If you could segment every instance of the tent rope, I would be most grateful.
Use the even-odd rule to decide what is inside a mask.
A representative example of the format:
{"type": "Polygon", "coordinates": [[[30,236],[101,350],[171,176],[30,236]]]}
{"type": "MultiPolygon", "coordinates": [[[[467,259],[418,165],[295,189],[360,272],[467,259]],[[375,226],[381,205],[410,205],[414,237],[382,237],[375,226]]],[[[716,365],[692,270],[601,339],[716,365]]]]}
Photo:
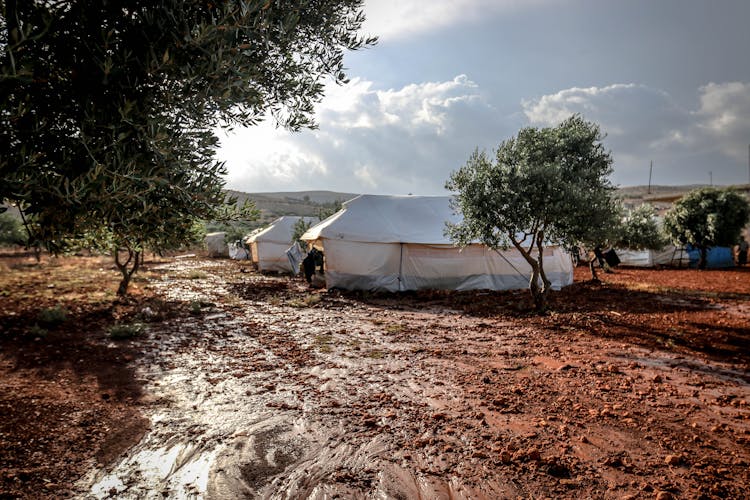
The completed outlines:
{"type": "Polygon", "coordinates": [[[496,253],[504,260],[517,272],[519,276],[526,277],[525,274],[518,270],[501,252],[494,248],[492,250],[496,253]]]}

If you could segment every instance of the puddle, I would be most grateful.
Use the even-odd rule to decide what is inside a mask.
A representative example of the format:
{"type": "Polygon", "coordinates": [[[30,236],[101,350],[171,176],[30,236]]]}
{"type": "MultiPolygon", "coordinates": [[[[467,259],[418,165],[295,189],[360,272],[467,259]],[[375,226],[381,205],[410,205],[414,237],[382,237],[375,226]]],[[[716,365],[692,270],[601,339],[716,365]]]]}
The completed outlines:
{"type": "Polygon", "coordinates": [[[146,395],[150,431],[118,462],[85,478],[80,485],[94,498],[418,498],[481,499],[531,497],[541,489],[552,497],[571,497],[571,491],[547,470],[568,472],[577,468],[578,484],[586,484],[585,496],[604,497],[613,482],[622,481],[625,474],[600,472],[600,465],[579,462],[602,457],[571,442],[568,429],[607,429],[600,423],[618,410],[619,442],[638,448],[638,413],[615,409],[615,402],[643,407],[636,382],[625,380],[628,363],[637,363],[651,370],[683,370],[718,379],[747,394],[747,374],[693,360],[662,357],[633,348],[610,353],[608,343],[565,346],[531,328],[466,316],[444,309],[432,311],[386,308],[329,297],[318,307],[300,306],[311,291],[280,278],[246,274],[237,279],[220,277],[227,262],[181,260],[164,266],[168,276],[197,276],[193,279],[166,279],[155,284],[169,300],[216,304],[200,314],[150,326],[148,339],[140,339],[145,355],[136,360],[146,395]],[[583,360],[600,359],[604,368],[614,360],[618,366],[608,371],[583,360]]]}

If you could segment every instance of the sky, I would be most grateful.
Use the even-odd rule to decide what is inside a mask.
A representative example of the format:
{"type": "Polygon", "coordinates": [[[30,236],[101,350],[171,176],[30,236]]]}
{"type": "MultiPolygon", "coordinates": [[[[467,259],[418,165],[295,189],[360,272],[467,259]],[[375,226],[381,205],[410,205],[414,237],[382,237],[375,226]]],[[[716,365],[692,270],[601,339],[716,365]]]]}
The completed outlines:
{"type": "Polygon", "coordinates": [[[250,192],[321,190],[378,194],[446,195],[445,184],[451,173],[461,167],[476,148],[491,152],[525,126],[554,126],[575,112],[598,124],[605,135],[603,144],[612,154],[614,171],[609,180],[616,186],[648,185],[651,161],[653,185],[715,184],[724,185],[750,182],[750,0],[366,0],[364,33],[380,37],[376,46],[346,54],[344,60],[350,82],[344,86],[328,83],[325,96],[315,109],[319,129],[292,133],[267,120],[255,127],[220,133],[219,158],[227,163],[227,188],[250,192]]]}

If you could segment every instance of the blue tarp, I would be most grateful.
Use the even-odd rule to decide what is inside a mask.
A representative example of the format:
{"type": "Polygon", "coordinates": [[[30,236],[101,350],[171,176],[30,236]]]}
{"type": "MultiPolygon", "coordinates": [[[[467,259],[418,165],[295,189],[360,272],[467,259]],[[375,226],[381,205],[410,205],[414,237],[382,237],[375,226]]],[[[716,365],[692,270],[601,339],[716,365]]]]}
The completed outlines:
{"type": "MultiPolygon", "coordinates": [[[[708,251],[707,260],[707,268],[721,268],[734,267],[735,263],[734,264],[733,250],[729,247],[710,247],[708,251]]],[[[700,259],[700,251],[691,245],[687,245],[686,249],[690,258],[690,267],[697,267],[700,259]]]]}

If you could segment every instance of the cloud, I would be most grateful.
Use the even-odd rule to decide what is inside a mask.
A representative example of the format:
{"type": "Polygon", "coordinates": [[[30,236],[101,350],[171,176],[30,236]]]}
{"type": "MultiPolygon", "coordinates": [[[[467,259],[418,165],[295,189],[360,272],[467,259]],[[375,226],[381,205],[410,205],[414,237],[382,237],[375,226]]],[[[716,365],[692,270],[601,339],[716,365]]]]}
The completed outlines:
{"type": "Polygon", "coordinates": [[[599,124],[606,135],[604,144],[613,154],[615,170],[611,180],[619,185],[647,184],[650,160],[654,162],[654,184],[707,183],[711,171],[716,184],[747,182],[747,157],[750,121],[742,118],[750,116],[750,84],[741,82],[711,83],[697,89],[698,97],[691,107],[680,106],[666,91],[632,83],[595,87],[571,88],[521,102],[518,113],[506,116],[499,113],[483,90],[467,76],[461,74],[450,80],[414,83],[391,89],[376,89],[372,82],[355,78],[349,85],[331,87],[317,109],[318,130],[295,133],[275,128],[271,122],[223,136],[219,157],[227,162],[229,187],[245,191],[295,191],[313,189],[391,194],[442,194],[450,172],[462,166],[474,148],[491,149],[526,125],[543,126],[555,125],[575,112],[599,124]]]}
{"type": "Polygon", "coordinates": [[[747,160],[748,144],[750,137],[750,83],[733,82],[719,84],[711,83],[700,88],[700,108],[692,114],[696,122],[695,126],[688,134],[688,141],[692,140],[701,145],[703,149],[714,149],[739,161],[747,160]]]}
{"type": "Polygon", "coordinates": [[[435,194],[444,192],[443,186],[451,171],[460,167],[475,146],[485,147],[495,145],[503,136],[503,129],[509,135],[514,129],[500,117],[479,90],[478,86],[464,74],[447,81],[414,83],[396,89],[376,90],[371,82],[355,79],[347,86],[331,88],[317,109],[318,130],[293,134],[267,123],[223,137],[220,155],[229,168],[228,185],[233,188],[248,191],[266,191],[314,189],[401,194],[435,194]]]}
{"type": "Polygon", "coordinates": [[[588,120],[598,123],[606,134],[605,144],[612,150],[615,163],[614,181],[625,185],[646,183],[647,179],[648,165],[651,160],[657,165],[661,183],[677,184],[709,181],[708,171],[713,171],[715,181],[722,183],[743,182],[746,178],[740,176],[739,163],[747,160],[747,146],[750,135],[750,123],[742,117],[750,116],[750,84],[734,82],[718,84],[712,83],[699,88],[699,101],[693,110],[678,105],[667,92],[637,84],[618,84],[602,87],[572,88],[522,102],[523,111],[531,124],[543,126],[555,125],[572,114],[578,113],[588,120]]]}
{"type": "Polygon", "coordinates": [[[546,3],[551,3],[555,0],[432,0],[428,2],[421,0],[367,0],[364,7],[366,19],[363,29],[365,33],[377,35],[383,41],[412,37],[420,34],[437,31],[445,27],[478,21],[489,16],[546,3]]]}
{"type": "Polygon", "coordinates": [[[573,114],[577,113],[598,123],[607,136],[610,144],[635,149],[648,150],[653,148],[677,128],[682,126],[689,117],[689,113],[678,106],[666,92],[636,84],[616,84],[604,87],[570,88],[533,100],[522,100],[522,109],[532,125],[554,126],[573,114]]]}

